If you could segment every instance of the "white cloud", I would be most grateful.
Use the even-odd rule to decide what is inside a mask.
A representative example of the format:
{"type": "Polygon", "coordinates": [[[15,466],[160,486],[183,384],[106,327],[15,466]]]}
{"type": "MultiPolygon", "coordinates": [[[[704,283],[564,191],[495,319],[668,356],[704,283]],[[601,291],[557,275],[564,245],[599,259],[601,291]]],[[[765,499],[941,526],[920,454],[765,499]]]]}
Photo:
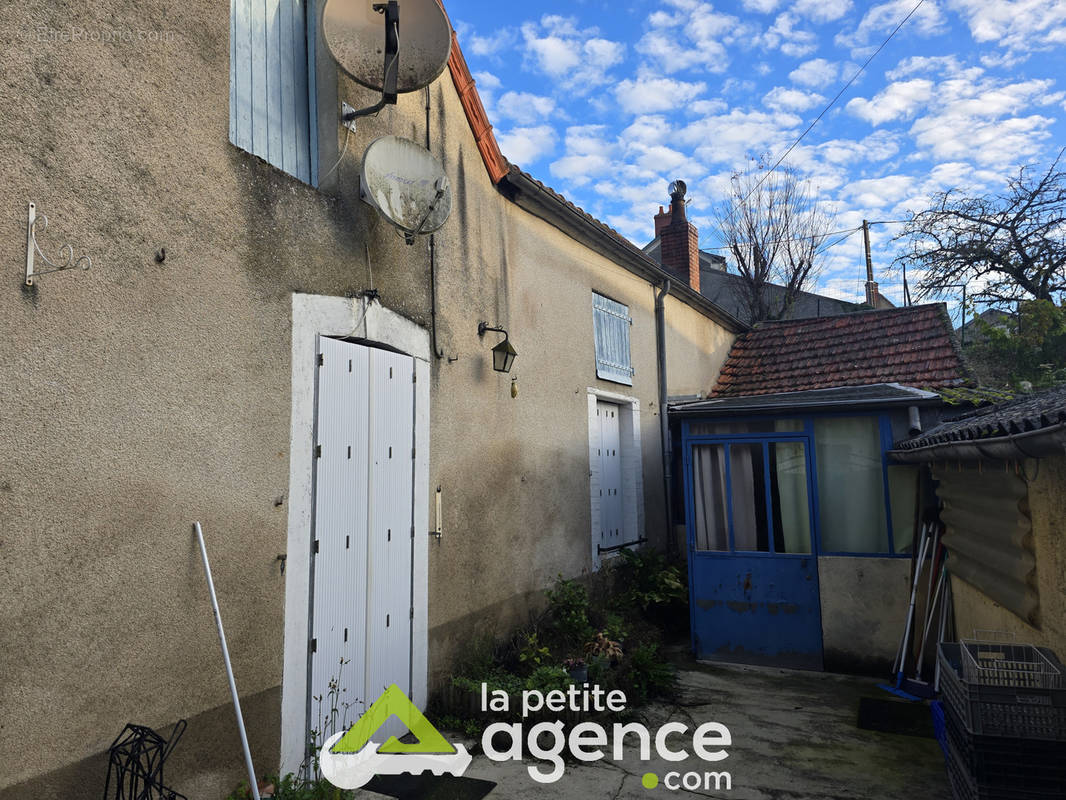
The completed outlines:
{"type": "Polygon", "coordinates": [[[1052,92],[1053,80],[1036,80],[1008,83],[989,78],[975,82],[965,77],[944,80],[936,89],[936,102],[930,113],[915,120],[910,132],[921,151],[939,161],[960,161],[971,160],[983,166],[1007,168],[1040,153],[1042,143],[1052,136],[1050,129],[1055,122],[1053,118],[1033,113],[1037,108],[1060,102],[1063,94],[1052,92]]]}
{"type": "MultiPolygon", "coordinates": [[[[931,73],[936,77],[942,77],[957,76],[963,72],[964,68],[956,56],[951,55],[945,56],[913,56],[902,59],[895,68],[885,72],[886,78],[893,81],[923,73],[931,73]]],[[[977,67],[975,77],[980,75],[984,71],[977,67]]]]}
{"type": "Polygon", "coordinates": [[[504,156],[514,163],[521,165],[528,165],[551,153],[554,149],[557,136],[556,131],[549,125],[514,128],[508,132],[496,135],[497,141],[504,156]]]}
{"type": "MultiPolygon", "coordinates": [[[[852,31],[843,31],[835,37],[835,41],[839,46],[851,48],[853,57],[872,53],[879,40],[891,33],[896,27],[915,7],[913,0],[890,0],[872,7],[866,12],[858,26],[852,31]]],[[[912,34],[929,37],[943,32],[947,26],[939,7],[933,2],[925,2],[917,9],[897,35],[912,34]]]]}
{"type": "Polygon", "coordinates": [[[775,10],[780,3],[780,0],[743,0],[743,5],[745,9],[759,13],[769,13],[775,10]]]}
{"type": "Polygon", "coordinates": [[[914,177],[902,175],[892,175],[878,178],[854,181],[847,188],[847,195],[851,197],[855,203],[866,209],[881,209],[894,206],[907,195],[914,183],[914,177]]]}
{"type": "Polygon", "coordinates": [[[1063,46],[1066,42],[1066,0],[949,0],[948,6],[959,13],[967,22],[973,39],[979,43],[993,43],[1005,49],[1008,62],[1020,60],[1032,52],[1063,46]]]}
{"type": "Polygon", "coordinates": [[[503,94],[497,102],[497,110],[500,115],[509,118],[522,125],[531,125],[542,120],[550,115],[556,109],[556,103],[554,99],[525,92],[518,92],[510,91],[503,94]]]}
{"type": "Polygon", "coordinates": [[[494,113],[495,109],[495,92],[502,87],[502,83],[498,77],[491,73],[486,71],[477,71],[472,73],[480,97],[487,113],[494,113]]]}
{"type": "Polygon", "coordinates": [[[727,48],[734,45],[750,48],[758,36],[758,28],[736,16],[719,12],[709,3],[698,0],[668,0],[669,4],[678,9],[678,13],[671,14],[660,11],[653,12],[648,19],[651,29],[639,41],[636,47],[637,51],[648,58],[656,75],[669,74],[682,70],[696,68],[706,72],[721,73],[728,68],[730,61],[727,48]]]}
{"type": "Polygon", "coordinates": [[[704,163],[737,166],[743,165],[747,158],[769,152],[780,152],[795,135],[797,127],[803,122],[799,117],[781,112],[771,113],[760,111],[747,112],[734,108],[728,113],[705,118],[689,124],[678,132],[677,137],[680,142],[695,147],[695,153],[704,163]]]}
{"type": "Polygon", "coordinates": [[[781,110],[803,112],[818,105],[825,100],[823,96],[813,92],[807,92],[797,89],[782,87],[775,87],[763,97],[763,104],[774,110],[781,110]]]}
{"type": "Polygon", "coordinates": [[[760,45],[773,49],[779,49],[785,55],[797,58],[807,55],[817,50],[817,38],[813,32],[796,28],[799,23],[798,17],[793,14],[786,12],[778,15],[768,30],[757,40],[760,45]]]}
{"type": "Polygon", "coordinates": [[[563,87],[579,94],[584,94],[610,81],[608,71],[622,62],[625,50],[624,44],[601,38],[596,28],[578,29],[575,18],[547,15],[538,23],[527,23],[522,26],[527,61],[536,69],[555,80],[563,87]]]}
{"type": "Polygon", "coordinates": [[[622,109],[631,114],[651,113],[676,109],[688,104],[705,91],[706,83],[691,83],[664,78],[641,77],[636,80],[624,80],[615,86],[614,91],[617,100],[622,109]]]}
{"type": "Polygon", "coordinates": [[[933,96],[934,82],[924,79],[912,79],[914,80],[892,83],[870,100],[855,97],[845,105],[848,111],[874,125],[879,125],[889,121],[909,118],[915,115],[922,106],[929,102],[933,96]]]}
{"type": "Polygon", "coordinates": [[[852,0],[796,0],[791,9],[794,14],[808,18],[817,23],[823,23],[838,20],[850,11],[852,7],[852,0]]]}
{"type": "Polygon", "coordinates": [[[838,65],[823,58],[816,58],[803,63],[789,74],[790,80],[800,85],[815,88],[825,88],[836,82],[839,71],[838,65]]]}

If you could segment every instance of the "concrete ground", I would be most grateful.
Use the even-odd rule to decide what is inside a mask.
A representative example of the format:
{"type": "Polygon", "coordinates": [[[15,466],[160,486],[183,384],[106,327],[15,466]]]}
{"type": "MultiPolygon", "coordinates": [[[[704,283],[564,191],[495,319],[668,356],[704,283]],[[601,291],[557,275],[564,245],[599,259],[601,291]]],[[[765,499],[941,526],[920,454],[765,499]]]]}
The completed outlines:
{"type": "MultiPolygon", "coordinates": [[[[756,667],[687,662],[680,673],[680,695],[673,705],[654,705],[645,710],[646,724],[653,733],[670,720],[687,725],[690,731],[704,722],[715,721],[727,726],[733,740],[726,759],[712,764],[697,758],[683,735],[669,738],[671,748],[688,744],[689,759],[670,763],[658,757],[653,744],[650,761],[641,762],[635,748],[628,748],[621,762],[610,760],[610,745],[606,749],[607,759],[590,764],[570,761],[563,776],[553,784],[534,783],[525,768],[536,761],[496,763],[486,758],[472,741],[477,754],[465,777],[486,779],[497,783],[487,800],[522,800],[545,797],[590,800],[653,800],[657,797],[684,796],[731,798],[735,800],[913,800],[950,800],[943,759],[934,739],[864,730],[856,726],[859,699],[864,696],[890,700],[890,696],[876,688],[877,679],[756,667]],[[669,789],[661,783],[669,772],[729,772],[732,789],[701,786],[698,790],[669,789]],[[645,788],[642,778],[652,772],[661,781],[654,789],[645,788]]],[[[381,795],[363,792],[366,800],[381,800],[381,795]]]]}

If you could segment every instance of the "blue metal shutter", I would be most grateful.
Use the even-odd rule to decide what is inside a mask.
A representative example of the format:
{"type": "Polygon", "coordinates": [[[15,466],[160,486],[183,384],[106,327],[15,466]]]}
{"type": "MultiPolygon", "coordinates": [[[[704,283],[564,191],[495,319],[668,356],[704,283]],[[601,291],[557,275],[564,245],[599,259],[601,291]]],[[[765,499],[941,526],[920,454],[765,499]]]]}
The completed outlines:
{"type": "Polygon", "coordinates": [[[632,320],[628,313],[628,307],[593,292],[594,327],[597,377],[614,382],[631,385],[634,371],[631,365],[630,342],[630,328],[632,320]]]}
{"type": "Polygon", "coordinates": [[[231,0],[230,77],[230,142],[303,181],[317,183],[317,147],[314,120],[314,39],[308,36],[308,20],[314,20],[314,0],[231,0]]]}

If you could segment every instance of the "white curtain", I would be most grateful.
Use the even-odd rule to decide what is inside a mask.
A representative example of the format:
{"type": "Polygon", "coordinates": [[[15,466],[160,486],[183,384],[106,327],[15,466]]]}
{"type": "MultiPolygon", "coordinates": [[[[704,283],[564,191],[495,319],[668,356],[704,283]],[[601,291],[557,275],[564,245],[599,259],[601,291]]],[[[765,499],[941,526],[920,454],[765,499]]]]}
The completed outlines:
{"type": "Polygon", "coordinates": [[[888,551],[884,481],[878,419],[874,417],[816,419],[814,423],[817,466],[820,527],[822,548],[826,552],[883,553],[888,551]]]}
{"type": "Polygon", "coordinates": [[[693,492],[695,511],[695,545],[697,550],[710,551],[728,551],[728,534],[725,493],[725,460],[724,447],[720,445],[697,445],[692,448],[693,492]]]}

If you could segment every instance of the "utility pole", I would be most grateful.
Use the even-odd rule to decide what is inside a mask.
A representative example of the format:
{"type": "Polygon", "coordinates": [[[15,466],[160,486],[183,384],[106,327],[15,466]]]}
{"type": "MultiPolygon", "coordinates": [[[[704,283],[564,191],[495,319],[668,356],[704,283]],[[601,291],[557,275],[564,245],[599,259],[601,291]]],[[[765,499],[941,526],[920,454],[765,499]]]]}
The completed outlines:
{"type": "Polygon", "coordinates": [[[879,296],[878,285],[874,279],[871,251],[869,225],[868,221],[864,219],[862,225],[864,236],[867,277],[866,284],[866,302],[872,308],[877,308],[879,296]]]}

